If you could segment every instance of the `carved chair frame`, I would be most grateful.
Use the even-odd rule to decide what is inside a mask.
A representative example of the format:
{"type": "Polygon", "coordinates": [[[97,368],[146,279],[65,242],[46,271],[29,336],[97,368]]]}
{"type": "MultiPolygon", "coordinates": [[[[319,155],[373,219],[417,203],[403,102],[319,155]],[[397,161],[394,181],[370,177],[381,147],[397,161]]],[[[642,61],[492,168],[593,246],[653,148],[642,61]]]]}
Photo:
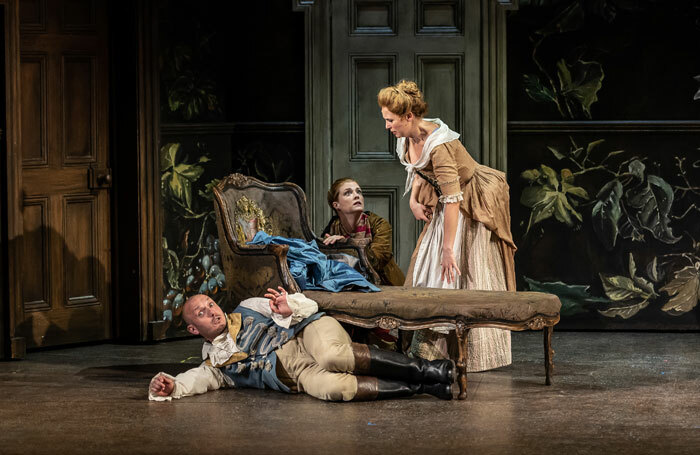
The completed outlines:
{"type": "Polygon", "coordinates": [[[234,188],[239,191],[243,191],[248,188],[257,188],[273,192],[290,192],[295,197],[304,240],[315,240],[321,251],[326,254],[343,252],[352,254],[359,259],[360,266],[365,272],[369,280],[375,284],[380,284],[380,277],[370,264],[367,255],[365,242],[348,239],[346,243],[331,245],[324,245],[321,239],[315,235],[311,229],[307,209],[307,202],[306,197],[302,189],[294,183],[287,182],[279,183],[266,183],[252,177],[234,173],[221,180],[213,189],[221,251],[224,265],[229,261],[235,262],[237,257],[256,257],[269,264],[275,276],[270,278],[270,287],[275,287],[279,282],[290,292],[301,292],[300,288],[292,276],[287,261],[287,254],[289,247],[285,245],[258,245],[240,244],[234,236],[235,230],[235,222],[232,218],[230,210],[231,203],[227,201],[224,195],[227,189],[234,188]]]}

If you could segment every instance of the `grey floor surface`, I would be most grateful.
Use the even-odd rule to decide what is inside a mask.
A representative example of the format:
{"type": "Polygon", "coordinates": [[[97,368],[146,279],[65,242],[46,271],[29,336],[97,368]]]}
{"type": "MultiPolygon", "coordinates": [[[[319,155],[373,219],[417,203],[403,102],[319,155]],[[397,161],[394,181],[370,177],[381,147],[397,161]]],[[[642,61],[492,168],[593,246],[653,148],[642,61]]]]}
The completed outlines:
{"type": "Polygon", "coordinates": [[[491,372],[469,375],[468,400],[444,402],[425,395],[399,400],[363,403],[325,403],[307,396],[255,390],[223,390],[167,403],[148,402],[145,395],[150,377],[161,370],[176,373],[196,363],[202,342],[194,339],[135,346],[108,344],[30,353],[24,361],[0,362],[0,454],[61,453],[73,454],[270,453],[316,453],[329,454],[498,453],[526,454],[629,453],[700,454],[700,333],[661,334],[647,333],[554,332],[555,364],[554,385],[544,386],[542,332],[513,333],[513,365],[491,372]]]}

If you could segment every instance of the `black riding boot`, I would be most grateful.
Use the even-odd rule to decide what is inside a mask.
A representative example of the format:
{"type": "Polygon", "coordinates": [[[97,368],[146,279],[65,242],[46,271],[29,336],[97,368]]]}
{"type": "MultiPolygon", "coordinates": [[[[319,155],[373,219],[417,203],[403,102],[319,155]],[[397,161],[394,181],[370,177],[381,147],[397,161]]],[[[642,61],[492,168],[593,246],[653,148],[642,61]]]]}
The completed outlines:
{"type": "Polygon", "coordinates": [[[455,379],[455,363],[449,359],[429,361],[418,358],[412,358],[400,353],[378,349],[364,344],[353,343],[352,347],[355,360],[355,374],[397,379],[410,383],[431,384],[435,383],[452,384],[455,379]]]}
{"type": "Polygon", "coordinates": [[[411,384],[401,381],[365,376],[357,376],[358,388],[357,392],[352,401],[370,401],[382,399],[389,399],[407,397],[417,394],[428,394],[444,400],[452,400],[453,397],[451,384],[411,384]]]}

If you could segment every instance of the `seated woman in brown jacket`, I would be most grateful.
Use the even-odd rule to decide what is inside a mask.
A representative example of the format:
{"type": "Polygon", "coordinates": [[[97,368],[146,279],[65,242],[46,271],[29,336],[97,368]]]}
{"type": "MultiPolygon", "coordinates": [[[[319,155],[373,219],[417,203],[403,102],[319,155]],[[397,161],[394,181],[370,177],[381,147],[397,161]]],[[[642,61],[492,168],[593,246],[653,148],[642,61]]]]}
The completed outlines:
{"type": "MultiPolygon", "coordinates": [[[[383,285],[403,286],[405,279],[404,274],[393,259],[392,240],[392,228],[390,223],[383,218],[369,211],[364,211],[364,198],[359,184],[350,178],[342,178],[334,181],[327,194],[327,200],[329,205],[335,212],[322,234],[325,244],[333,244],[350,238],[357,239],[364,239],[368,241],[367,254],[370,264],[379,276],[383,285]]],[[[376,345],[385,349],[393,350],[397,349],[397,338],[387,330],[378,328],[368,331],[352,326],[345,326],[354,340],[376,345]]]]}
{"type": "Polygon", "coordinates": [[[370,263],[381,278],[382,284],[386,285],[403,286],[405,279],[404,274],[393,259],[392,242],[392,228],[389,222],[383,218],[369,211],[364,211],[364,198],[359,184],[350,178],[341,178],[332,183],[327,195],[328,204],[335,212],[322,234],[325,244],[331,244],[351,238],[356,239],[368,239],[367,255],[370,263]]]}

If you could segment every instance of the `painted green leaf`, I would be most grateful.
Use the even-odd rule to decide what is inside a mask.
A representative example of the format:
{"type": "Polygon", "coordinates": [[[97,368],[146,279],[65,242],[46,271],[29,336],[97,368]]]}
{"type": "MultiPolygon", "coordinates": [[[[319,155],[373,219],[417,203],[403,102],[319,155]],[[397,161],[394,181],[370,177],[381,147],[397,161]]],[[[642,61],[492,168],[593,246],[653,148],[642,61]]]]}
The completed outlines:
{"type": "Polygon", "coordinates": [[[561,181],[563,183],[569,184],[573,184],[574,180],[574,176],[570,169],[566,168],[565,168],[560,171],[561,181]]]}
{"type": "Polygon", "coordinates": [[[613,317],[618,316],[624,319],[628,319],[636,314],[640,311],[648,306],[649,302],[647,299],[642,301],[633,303],[628,305],[614,306],[609,308],[605,310],[598,310],[599,313],[607,317],[613,317]]]}
{"type": "Polygon", "coordinates": [[[616,275],[601,274],[599,274],[606,295],[612,300],[617,302],[633,300],[634,299],[642,299],[647,300],[653,296],[653,293],[641,288],[632,278],[616,275]]]}
{"type": "Polygon", "coordinates": [[[217,185],[220,181],[220,179],[212,179],[212,181],[211,181],[205,185],[205,191],[199,190],[199,195],[205,199],[211,201],[213,201],[214,197],[213,192],[213,187],[217,185]]]}
{"type": "Polygon", "coordinates": [[[657,297],[658,295],[655,290],[652,283],[647,280],[641,276],[637,276],[637,268],[634,259],[633,255],[630,251],[628,258],[628,265],[629,275],[637,286],[650,295],[650,297],[657,297]]]}
{"type": "Polygon", "coordinates": [[[548,185],[554,190],[559,190],[559,182],[557,177],[557,173],[551,168],[543,164],[540,166],[542,173],[546,179],[548,185]]]}
{"type": "Polygon", "coordinates": [[[627,319],[635,315],[649,304],[650,299],[658,296],[652,284],[644,278],[636,275],[637,269],[632,253],[629,253],[628,266],[630,278],[618,276],[600,274],[601,281],[603,285],[606,295],[612,300],[616,302],[616,304],[604,310],[599,310],[599,313],[608,317],[614,317],[618,316],[623,319],[627,319]]]}
{"type": "Polygon", "coordinates": [[[646,268],[647,274],[652,281],[658,283],[662,279],[663,275],[662,269],[658,265],[657,257],[654,257],[652,261],[648,263],[646,268]]]}
{"type": "Polygon", "coordinates": [[[620,181],[615,179],[603,186],[596,196],[597,201],[592,210],[592,214],[591,218],[594,230],[601,241],[607,250],[612,250],[615,245],[618,234],[618,222],[622,214],[620,202],[623,192],[623,187],[620,181]]]}
{"type": "Polygon", "coordinates": [[[582,217],[581,214],[577,212],[569,202],[565,194],[563,193],[555,193],[556,195],[554,203],[554,215],[557,220],[565,224],[571,228],[574,224],[574,223],[570,216],[572,215],[580,221],[582,221],[582,217]]]}
{"type": "Polygon", "coordinates": [[[638,229],[650,232],[652,236],[658,240],[668,244],[673,244],[679,241],[681,237],[675,237],[671,231],[669,215],[674,198],[673,189],[664,179],[654,175],[648,175],[645,183],[631,188],[625,192],[625,200],[630,216],[630,222],[638,229]]]}
{"type": "Polygon", "coordinates": [[[176,253],[168,248],[168,243],[166,238],[162,236],[162,248],[163,266],[168,282],[171,288],[175,289],[179,289],[178,280],[179,260],[176,253]]]}
{"type": "Polygon", "coordinates": [[[532,99],[537,102],[555,102],[556,100],[555,96],[551,89],[543,85],[537,75],[531,74],[525,74],[523,77],[523,83],[526,94],[532,99]]]}
{"type": "Polygon", "coordinates": [[[569,140],[571,144],[569,154],[573,155],[574,157],[578,158],[580,154],[583,150],[583,147],[579,147],[572,136],[569,136],[569,140]]]}
{"type": "Polygon", "coordinates": [[[605,139],[601,139],[591,142],[587,145],[586,152],[587,155],[591,153],[595,148],[604,142],[605,142],[605,139]]]}
{"type": "Polygon", "coordinates": [[[175,160],[180,147],[180,143],[167,143],[161,147],[160,152],[160,168],[161,172],[167,171],[169,169],[174,166],[175,160]]]}
{"type": "Polygon", "coordinates": [[[565,155],[561,153],[556,149],[554,147],[548,146],[547,147],[558,160],[565,158],[565,155]]]}
{"type": "Polygon", "coordinates": [[[542,186],[537,185],[533,186],[527,187],[522,191],[520,202],[525,206],[531,208],[540,203],[547,197],[547,192],[542,186]]]}
{"type": "Polygon", "coordinates": [[[527,207],[532,208],[526,233],[536,224],[553,216],[558,221],[572,227],[575,223],[572,217],[576,218],[579,222],[583,219],[581,214],[574,207],[572,203],[579,204],[573,200],[569,201],[567,193],[588,200],[588,195],[584,189],[566,182],[573,182],[574,176],[568,168],[561,171],[562,181],[560,185],[558,173],[546,165],[542,164],[539,171],[535,169],[523,172],[522,176],[533,182],[538,175],[536,182],[540,184],[534,184],[524,189],[521,195],[520,202],[527,207]]]}
{"type": "Polygon", "coordinates": [[[562,304],[561,313],[562,316],[571,316],[576,314],[588,312],[589,310],[596,309],[603,305],[611,303],[609,300],[599,297],[594,297],[589,294],[589,286],[585,285],[572,285],[566,284],[560,281],[554,282],[540,282],[527,277],[523,277],[527,283],[530,291],[544,292],[554,294],[558,296],[562,304]]]}
{"type": "Polygon", "coordinates": [[[537,204],[533,205],[526,231],[527,234],[531,227],[540,222],[553,216],[555,211],[555,203],[557,199],[557,192],[550,192],[542,190],[542,187],[539,187],[543,195],[542,199],[537,204]]]}
{"type": "Polygon", "coordinates": [[[181,176],[192,182],[196,181],[204,172],[204,168],[200,166],[191,164],[180,163],[174,167],[174,171],[181,176]]]}
{"type": "Polygon", "coordinates": [[[675,272],[673,280],[660,289],[665,291],[671,298],[661,309],[671,315],[682,315],[696,307],[700,298],[700,273],[698,269],[699,264],[688,266],[675,272]]]}
{"type": "Polygon", "coordinates": [[[174,198],[178,199],[183,202],[188,209],[192,209],[192,193],[190,180],[184,177],[180,174],[174,171],[169,182],[170,188],[174,198]]]}
{"type": "Polygon", "coordinates": [[[562,191],[565,193],[571,194],[581,198],[587,200],[589,199],[589,195],[584,188],[572,185],[568,183],[562,182],[562,191]]]}
{"type": "Polygon", "coordinates": [[[607,161],[610,158],[617,155],[621,154],[625,152],[625,150],[615,150],[617,151],[612,151],[608,153],[602,161],[603,162],[607,161]]]}
{"type": "Polygon", "coordinates": [[[526,170],[521,173],[521,177],[531,182],[535,181],[539,178],[541,174],[539,170],[535,169],[529,169],[531,170],[526,170]]]}
{"type": "Polygon", "coordinates": [[[604,75],[601,64],[597,62],[590,62],[579,60],[570,65],[563,59],[557,61],[557,72],[559,79],[561,92],[565,99],[570,114],[572,118],[579,118],[578,106],[586,118],[592,118],[590,109],[592,104],[597,100],[597,93],[602,86],[602,82],[604,75]]]}
{"type": "Polygon", "coordinates": [[[628,165],[628,169],[630,173],[636,177],[640,181],[644,180],[645,166],[643,162],[638,159],[633,159],[628,165]]]}

